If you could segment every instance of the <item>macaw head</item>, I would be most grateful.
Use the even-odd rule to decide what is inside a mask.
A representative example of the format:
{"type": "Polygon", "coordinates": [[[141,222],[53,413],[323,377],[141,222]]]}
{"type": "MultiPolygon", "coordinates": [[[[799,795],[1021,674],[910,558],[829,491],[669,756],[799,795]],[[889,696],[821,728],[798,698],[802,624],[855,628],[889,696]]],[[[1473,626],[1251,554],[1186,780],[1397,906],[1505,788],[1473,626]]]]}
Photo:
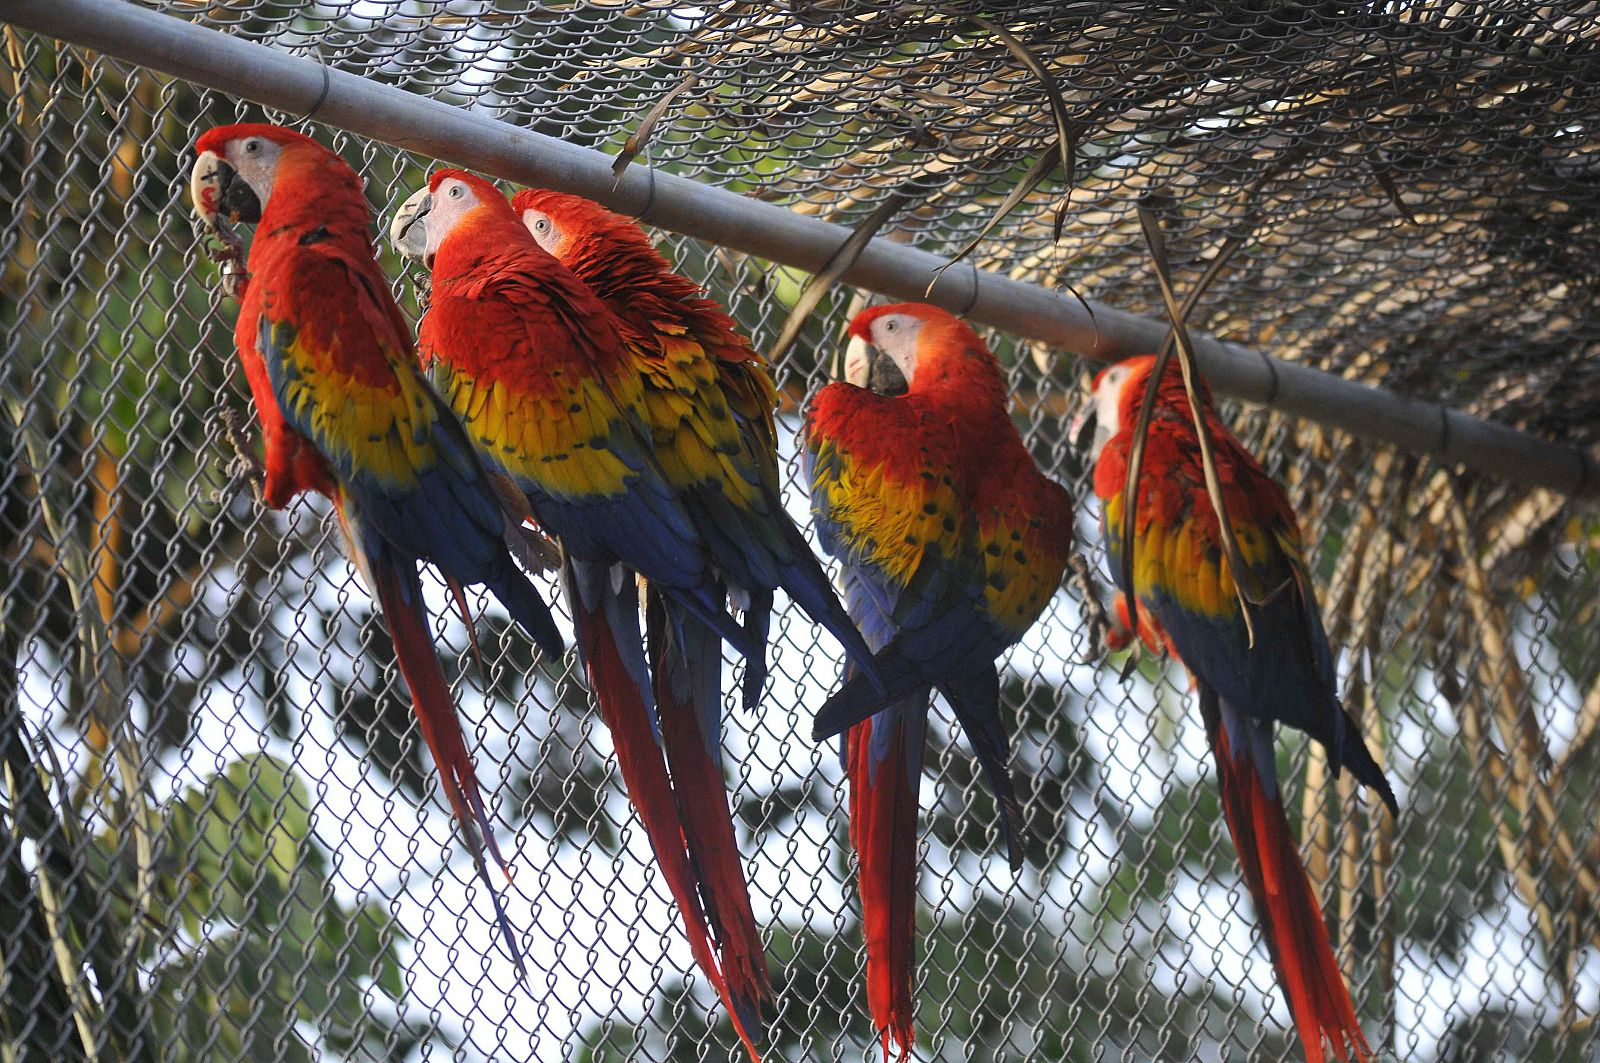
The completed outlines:
{"type": "Polygon", "coordinates": [[[872,349],[865,355],[847,355],[846,374],[848,380],[853,372],[864,379],[864,385],[886,396],[923,390],[946,384],[973,385],[998,393],[1004,401],[1004,388],[997,361],[970,326],[945,310],[926,304],[902,303],[869,308],[855,316],[850,325],[850,335],[872,349]]]}
{"type": "Polygon", "coordinates": [[[509,203],[499,189],[489,180],[460,170],[443,169],[432,172],[427,184],[407,198],[391,221],[389,232],[392,245],[404,257],[419,259],[430,269],[442,244],[466,222],[489,217],[505,219],[513,217],[509,203]]]}
{"type": "Polygon", "coordinates": [[[360,194],[360,179],[336,154],[308,136],[282,127],[263,123],[244,123],[214,128],[201,135],[196,144],[197,158],[190,176],[191,205],[201,225],[223,245],[223,252],[216,256],[226,269],[242,258],[244,242],[235,225],[259,223],[275,189],[285,186],[286,178],[313,175],[321,181],[346,181],[360,194]]]}
{"type": "Polygon", "coordinates": [[[260,123],[247,123],[214,128],[201,135],[196,144],[197,158],[191,174],[190,189],[193,208],[200,220],[209,227],[232,223],[256,224],[278,181],[280,170],[338,158],[335,154],[311,138],[283,127],[260,123]]]}
{"type": "Polygon", "coordinates": [[[530,188],[517,192],[512,199],[512,206],[520,220],[541,247],[556,258],[567,261],[583,247],[597,240],[614,249],[631,248],[653,252],[654,248],[645,234],[633,221],[583,197],[549,190],[530,188]]]}
{"type": "Polygon", "coordinates": [[[1095,375],[1090,385],[1087,402],[1073,419],[1069,427],[1069,439],[1077,446],[1083,445],[1085,435],[1092,429],[1091,460],[1096,460],[1108,442],[1124,430],[1131,431],[1136,423],[1146,384],[1155,361],[1155,355],[1140,355],[1108,366],[1095,375]]]}

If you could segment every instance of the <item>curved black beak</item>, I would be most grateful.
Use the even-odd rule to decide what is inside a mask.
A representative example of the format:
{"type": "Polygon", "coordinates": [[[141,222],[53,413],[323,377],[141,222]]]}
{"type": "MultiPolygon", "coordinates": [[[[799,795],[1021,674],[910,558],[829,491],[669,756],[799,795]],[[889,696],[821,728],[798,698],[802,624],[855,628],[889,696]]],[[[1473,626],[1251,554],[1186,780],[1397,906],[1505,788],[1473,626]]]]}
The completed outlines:
{"type": "Polygon", "coordinates": [[[216,180],[219,189],[216,201],[217,212],[232,221],[253,224],[260,222],[262,206],[256,193],[249,183],[240,177],[235,169],[222,159],[216,159],[214,163],[216,180]]]}
{"type": "Polygon", "coordinates": [[[905,394],[909,389],[908,383],[898,366],[888,354],[876,348],[872,348],[869,357],[866,385],[869,389],[881,395],[894,396],[905,394]]]}

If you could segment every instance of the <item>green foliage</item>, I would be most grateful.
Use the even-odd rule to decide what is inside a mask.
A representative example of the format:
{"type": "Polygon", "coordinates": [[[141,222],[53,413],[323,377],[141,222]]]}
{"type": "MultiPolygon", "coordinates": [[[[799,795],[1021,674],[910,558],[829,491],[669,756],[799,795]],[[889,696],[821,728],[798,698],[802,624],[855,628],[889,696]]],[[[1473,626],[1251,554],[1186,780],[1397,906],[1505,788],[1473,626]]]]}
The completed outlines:
{"type": "MultiPolygon", "coordinates": [[[[258,754],[231,763],[225,771],[180,795],[171,807],[161,845],[164,866],[173,872],[158,879],[153,917],[174,932],[173,946],[164,959],[153,956],[148,1006],[158,1035],[190,1048],[196,1060],[220,1052],[242,1058],[261,1058],[278,1051],[282,1058],[314,1058],[315,1046],[305,1034],[312,1029],[326,1048],[344,1053],[356,1049],[386,1054],[397,1039],[385,1020],[404,990],[397,946],[404,936],[381,905],[346,906],[333,893],[327,859],[311,834],[309,793],[287,764],[258,754]]],[[[97,848],[111,864],[112,841],[103,837],[97,848]]],[[[417,1033],[408,1031],[399,1041],[412,1042],[417,1033]]]]}
{"type": "MultiPolygon", "coordinates": [[[[34,913],[57,912],[56,949],[85,956],[105,1023],[97,1022],[94,1005],[80,1001],[77,1009],[120,1058],[144,1058],[157,1043],[163,1059],[259,1058],[315,1060],[323,1051],[362,1051],[374,1056],[406,1051],[423,1036],[449,1043],[438,1031],[398,1030],[392,1018],[403,992],[400,946],[405,937],[381,904],[348,905],[334,893],[330,865],[311,829],[309,792],[289,766],[267,755],[236,759],[219,773],[175,796],[162,810],[149,889],[140,891],[140,870],[124,834],[110,827],[85,834],[82,828],[36,816],[14,820],[13,828],[35,836],[43,859],[30,889],[11,877],[23,856],[17,847],[0,850],[11,908],[26,922],[34,913]],[[141,974],[137,981],[125,978],[131,961],[141,974]]],[[[43,1024],[30,1025],[16,1010],[21,999],[9,992],[0,999],[0,1049],[42,1045],[43,1024]]],[[[78,1045],[58,1039],[48,1051],[73,1053],[78,1045]]],[[[20,794],[20,805],[43,795],[20,794]]]]}

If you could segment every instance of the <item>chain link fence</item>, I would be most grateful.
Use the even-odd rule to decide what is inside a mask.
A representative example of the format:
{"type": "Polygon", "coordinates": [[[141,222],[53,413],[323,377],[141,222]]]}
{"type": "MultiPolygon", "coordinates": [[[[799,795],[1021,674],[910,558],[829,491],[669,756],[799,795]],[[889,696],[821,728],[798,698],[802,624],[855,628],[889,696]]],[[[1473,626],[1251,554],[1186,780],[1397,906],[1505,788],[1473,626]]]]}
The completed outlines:
{"type": "MultiPolygon", "coordinates": [[[[737,1041],[694,968],[572,659],[541,660],[493,606],[479,624],[487,668],[476,674],[465,629],[432,587],[440,643],[516,877],[506,896],[533,970],[522,986],[494,941],[490,905],[453,833],[380,627],[319,503],[270,515],[228,484],[223,410],[249,415],[226,306],[192,233],[183,181],[197,132],[261,110],[12,26],[0,26],[7,116],[0,130],[0,550],[0,826],[0,1040],[6,1059],[738,1059],[737,1041]]],[[[948,254],[967,242],[1057,136],[1050,92],[1059,94],[1074,145],[1071,181],[1054,171],[976,249],[981,267],[1154,315],[1160,300],[1133,214],[1140,199],[1162,213],[1178,275],[1190,282],[1229,235],[1247,244],[1195,313],[1194,324],[1269,352],[1589,447],[1600,393],[1600,26],[1594,4],[1032,4],[531,3],[526,0],[154,0],[145,6],[579,144],[615,152],[655,104],[680,84],[638,161],[850,225],[909,181],[917,196],[882,234],[948,254]],[[1048,77],[968,17],[1003,23],[1048,77]]],[[[1398,822],[1377,814],[1289,737],[1287,796],[1368,1036],[1390,1059],[1600,1061],[1600,831],[1600,522],[1555,494],[1467,474],[1269,411],[1249,409],[1236,424],[1291,490],[1307,528],[1345,695],[1402,797],[1398,822]]],[[[1030,857],[1015,877],[992,847],[993,809],[950,719],[936,709],[925,804],[919,1058],[942,1060],[1284,1060],[1300,1058],[1221,821],[1202,730],[1178,668],[1092,658],[1076,589],[1063,591],[1002,672],[1030,857]]],[[[811,624],[790,611],[775,624],[774,682],[759,716],[729,708],[729,763],[753,895],[778,987],[772,1059],[855,1060],[874,1057],[838,757],[805,736],[840,667],[811,624]]],[[[994,334],[1034,453],[1081,501],[1082,549],[1102,567],[1083,459],[1064,439],[1085,371],[1071,355],[994,334]]],[[[662,233],[663,248],[767,346],[806,279],[794,270],[662,233]]],[[[825,379],[858,294],[828,295],[781,364],[788,504],[808,526],[792,445],[796,405],[825,379]]],[[[381,218],[420,182],[430,161],[310,124],[359,168],[381,218]]],[[[409,310],[416,306],[396,260],[384,259],[409,310]]]]}

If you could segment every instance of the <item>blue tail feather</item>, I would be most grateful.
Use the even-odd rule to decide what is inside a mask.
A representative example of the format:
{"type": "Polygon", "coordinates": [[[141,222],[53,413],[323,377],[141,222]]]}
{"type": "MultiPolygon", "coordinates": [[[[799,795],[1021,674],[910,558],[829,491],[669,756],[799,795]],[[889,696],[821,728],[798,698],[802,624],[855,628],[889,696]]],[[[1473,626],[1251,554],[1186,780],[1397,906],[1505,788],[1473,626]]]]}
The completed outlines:
{"type": "Polygon", "coordinates": [[[767,660],[767,645],[769,638],[773,596],[770,590],[750,591],[745,611],[745,625],[759,652],[746,656],[743,689],[743,705],[747,711],[752,711],[759,706],[769,672],[767,660]]]}
{"type": "Polygon", "coordinates": [[[999,710],[999,684],[997,668],[991,663],[986,667],[940,685],[939,690],[951,707],[967,736],[995,796],[1012,871],[1020,870],[1024,859],[1022,839],[1022,817],[1008,763],[1010,748],[999,710]]]}
{"type": "MultiPolygon", "coordinates": [[[[568,599],[579,623],[585,623],[584,617],[595,618],[587,622],[602,624],[631,682],[637,688],[659,743],[659,728],[639,624],[637,581],[630,570],[622,569],[618,579],[618,567],[569,557],[563,566],[562,577],[568,599]]],[[[585,659],[584,639],[578,641],[580,664],[587,670],[592,662],[585,659]]]]}
{"type": "Polygon", "coordinates": [[[781,585],[803,610],[841,642],[847,655],[863,677],[882,694],[889,693],[887,682],[880,673],[872,651],[844,607],[838,599],[816,559],[807,550],[801,559],[783,568],[781,585]]]}

